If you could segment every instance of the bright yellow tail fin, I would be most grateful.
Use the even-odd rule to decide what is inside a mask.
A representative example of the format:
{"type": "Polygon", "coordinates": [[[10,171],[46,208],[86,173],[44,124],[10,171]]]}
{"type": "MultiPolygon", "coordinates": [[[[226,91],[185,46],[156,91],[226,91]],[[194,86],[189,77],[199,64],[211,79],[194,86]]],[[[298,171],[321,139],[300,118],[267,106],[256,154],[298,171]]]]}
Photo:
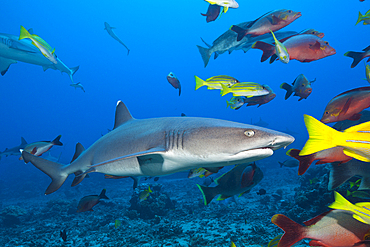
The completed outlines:
{"type": "Polygon", "coordinates": [[[221,83],[220,83],[222,87],[221,94],[220,92],[221,96],[223,96],[231,92],[231,89],[225,85],[221,83]]]}
{"type": "Polygon", "coordinates": [[[299,154],[300,156],[312,154],[317,152],[331,148],[336,147],[336,145],[334,141],[336,137],[342,133],[328,126],[316,119],[308,115],[304,115],[304,119],[307,130],[309,135],[309,139],[307,141],[305,145],[299,154]]]}
{"type": "Polygon", "coordinates": [[[196,90],[205,85],[206,85],[205,81],[196,76],[195,77],[196,86],[195,89],[196,90]]]}
{"type": "Polygon", "coordinates": [[[354,205],[346,199],[339,193],[335,191],[334,190],[334,195],[335,201],[330,205],[327,207],[334,209],[345,210],[354,212],[353,211],[353,209],[354,205]]]}
{"type": "Polygon", "coordinates": [[[21,40],[25,38],[30,38],[32,37],[28,31],[22,26],[21,25],[19,40],[21,40]]]}

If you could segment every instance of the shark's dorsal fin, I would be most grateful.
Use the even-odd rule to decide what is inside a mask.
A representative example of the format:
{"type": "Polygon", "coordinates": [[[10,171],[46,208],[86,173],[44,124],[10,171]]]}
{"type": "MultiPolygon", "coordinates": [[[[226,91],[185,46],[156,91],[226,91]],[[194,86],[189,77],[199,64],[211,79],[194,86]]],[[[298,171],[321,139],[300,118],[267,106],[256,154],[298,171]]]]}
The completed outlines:
{"type": "Polygon", "coordinates": [[[21,138],[21,146],[23,144],[27,144],[27,142],[22,136],[21,138]]]}
{"type": "Polygon", "coordinates": [[[70,163],[71,163],[76,159],[77,159],[82,152],[86,150],[85,149],[82,145],[81,143],[77,143],[76,146],[74,155],[70,163]]]}
{"type": "Polygon", "coordinates": [[[115,117],[115,121],[113,130],[114,129],[115,129],[126,122],[134,119],[125,105],[122,101],[118,101],[117,103],[115,117]]]}

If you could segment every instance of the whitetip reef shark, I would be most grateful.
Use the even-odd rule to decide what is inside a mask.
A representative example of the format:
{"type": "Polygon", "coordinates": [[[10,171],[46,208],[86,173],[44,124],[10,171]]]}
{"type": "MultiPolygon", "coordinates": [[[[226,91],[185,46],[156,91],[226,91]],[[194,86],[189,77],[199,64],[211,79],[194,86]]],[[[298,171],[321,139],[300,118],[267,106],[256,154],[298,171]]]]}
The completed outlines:
{"type": "Polygon", "coordinates": [[[77,177],[72,181],[72,186],[78,185],[89,172],[96,172],[116,176],[161,176],[200,167],[217,167],[250,162],[262,159],[271,156],[275,150],[289,145],[294,141],[294,137],[283,133],[256,126],[212,118],[190,117],[168,117],[144,119],[134,119],[125,105],[122,101],[118,101],[116,108],[114,129],[100,138],[86,150],[78,143],[72,160],[69,166],[47,160],[22,151],[22,157],[26,163],[30,162],[53,180],[44,194],[49,194],[59,189],[69,175],[73,173],[77,177]]]}
{"type": "MultiPolygon", "coordinates": [[[[27,39],[19,40],[19,36],[8,34],[0,33],[0,71],[1,75],[5,75],[9,68],[11,64],[17,63],[18,61],[36,65],[42,66],[44,71],[50,68],[56,70],[67,73],[73,83],[73,76],[79,68],[79,66],[71,68],[67,67],[57,56],[56,59],[57,63],[55,64],[53,63],[44,56],[37,47],[33,45],[31,40],[27,39]]],[[[32,29],[28,30],[31,34],[33,33],[32,29]]]]}
{"type": "Polygon", "coordinates": [[[28,144],[26,140],[22,137],[21,138],[21,144],[17,146],[11,148],[7,148],[2,152],[0,152],[0,160],[2,156],[6,156],[5,157],[13,155],[16,156],[21,156],[20,149],[24,149],[27,145],[28,144]]]}

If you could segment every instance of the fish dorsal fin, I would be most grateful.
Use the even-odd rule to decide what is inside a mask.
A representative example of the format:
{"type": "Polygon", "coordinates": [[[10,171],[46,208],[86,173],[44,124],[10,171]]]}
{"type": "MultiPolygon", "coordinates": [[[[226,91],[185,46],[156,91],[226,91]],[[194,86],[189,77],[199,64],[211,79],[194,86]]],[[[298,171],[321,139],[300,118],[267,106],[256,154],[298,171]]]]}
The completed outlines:
{"type": "Polygon", "coordinates": [[[348,94],[354,92],[358,92],[363,91],[370,90],[370,87],[359,87],[361,88],[357,88],[346,91],[340,94],[333,98],[333,99],[338,97],[342,95],[348,94]]]}
{"type": "Polygon", "coordinates": [[[126,122],[134,119],[125,105],[122,101],[118,101],[117,103],[115,115],[115,121],[113,130],[114,129],[115,129],[126,122]]]}
{"type": "Polygon", "coordinates": [[[81,143],[77,143],[76,146],[74,155],[70,163],[71,163],[78,158],[81,153],[85,150],[81,143]]]}
{"type": "Polygon", "coordinates": [[[27,144],[27,142],[22,136],[21,138],[21,146],[23,144],[27,144]]]}
{"type": "Polygon", "coordinates": [[[329,213],[333,210],[331,210],[326,212],[325,212],[307,221],[303,222],[303,224],[307,225],[305,226],[310,226],[316,224],[318,222],[329,213]]]}

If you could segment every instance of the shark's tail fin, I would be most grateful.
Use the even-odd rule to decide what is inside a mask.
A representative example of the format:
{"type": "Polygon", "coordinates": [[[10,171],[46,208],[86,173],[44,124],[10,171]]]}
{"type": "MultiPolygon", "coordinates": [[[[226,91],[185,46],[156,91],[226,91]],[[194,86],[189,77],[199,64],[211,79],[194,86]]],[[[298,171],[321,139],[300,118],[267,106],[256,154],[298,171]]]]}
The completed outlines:
{"type": "Polygon", "coordinates": [[[22,156],[23,158],[26,163],[30,162],[36,167],[42,171],[49,176],[52,180],[52,181],[48,187],[45,192],[45,196],[52,193],[59,189],[61,186],[65,181],[69,174],[63,171],[63,165],[59,163],[47,160],[40,157],[35,156],[29,153],[22,150],[21,149],[22,156]]]}
{"type": "Polygon", "coordinates": [[[20,31],[19,40],[21,40],[26,38],[30,38],[32,37],[30,33],[22,26],[21,27],[20,31]]]}

